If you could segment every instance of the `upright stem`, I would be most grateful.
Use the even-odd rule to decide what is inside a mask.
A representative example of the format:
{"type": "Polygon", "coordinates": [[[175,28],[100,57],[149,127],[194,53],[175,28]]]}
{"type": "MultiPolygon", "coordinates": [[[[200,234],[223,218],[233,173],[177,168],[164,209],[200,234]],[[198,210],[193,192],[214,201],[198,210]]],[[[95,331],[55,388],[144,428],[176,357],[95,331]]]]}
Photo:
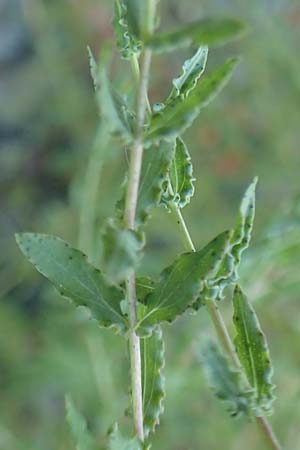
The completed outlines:
{"type": "MultiPolygon", "coordinates": [[[[207,309],[213,324],[220,344],[227,355],[237,369],[241,369],[241,365],[236,353],[222,316],[214,300],[208,300],[206,303],[207,309]]],[[[196,250],[183,217],[180,208],[173,201],[171,208],[176,217],[177,223],[180,229],[180,230],[186,250],[195,252],[196,250]]],[[[268,444],[270,449],[275,450],[280,450],[282,449],[273,431],[271,426],[265,417],[256,417],[256,422],[260,428],[264,435],[265,439],[268,444]]]]}
{"type": "MultiPolygon", "coordinates": [[[[128,182],[125,205],[124,216],[124,221],[127,227],[131,229],[135,229],[135,218],[143,154],[143,130],[145,117],[146,103],[146,95],[148,84],[148,77],[151,58],[151,54],[149,50],[145,50],[143,57],[139,84],[137,96],[136,119],[136,125],[134,141],[130,156],[128,182]]],[[[134,330],[137,322],[137,305],[135,281],[135,274],[132,269],[126,281],[126,289],[129,313],[129,318],[131,329],[129,336],[130,357],[133,412],[135,428],[138,436],[142,441],[144,440],[143,423],[142,381],[141,364],[140,341],[134,330]]]]}
{"type": "MultiPolygon", "coordinates": [[[[148,89],[148,82],[151,59],[151,50],[145,49],[142,55],[141,69],[139,71],[136,58],[132,63],[136,78],[139,76],[136,105],[136,124],[133,144],[130,155],[128,181],[125,203],[124,216],[124,223],[130,229],[135,229],[135,219],[143,154],[143,135],[146,110],[149,105],[147,93],[148,89]]],[[[130,326],[129,340],[131,373],[132,399],[134,423],[136,432],[141,441],[144,441],[143,420],[142,376],[141,369],[141,361],[140,340],[135,331],[137,320],[137,304],[135,280],[135,273],[132,269],[126,281],[126,292],[127,296],[130,326]]],[[[145,19],[145,30],[148,35],[152,33],[153,26],[153,22],[156,0],[147,0],[147,13],[145,19]]]]}

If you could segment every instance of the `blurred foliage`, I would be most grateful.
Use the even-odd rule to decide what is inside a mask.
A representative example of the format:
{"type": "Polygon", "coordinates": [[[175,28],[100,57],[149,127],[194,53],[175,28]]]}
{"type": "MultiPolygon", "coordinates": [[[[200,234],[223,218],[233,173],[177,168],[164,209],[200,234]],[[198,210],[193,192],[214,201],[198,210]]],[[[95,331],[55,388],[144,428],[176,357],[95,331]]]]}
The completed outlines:
{"type": "MultiPolygon", "coordinates": [[[[66,450],[74,448],[65,419],[64,395],[70,393],[87,420],[101,448],[101,437],[117,417],[122,427],[130,427],[130,421],[125,414],[128,402],[128,364],[122,340],[99,328],[79,311],[74,312],[23,259],[14,242],[14,232],[23,230],[53,233],[77,245],[82,197],[89,203],[89,193],[85,185],[88,160],[103,150],[97,136],[98,114],[89,72],[86,46],[90,45],[95,54],[112,38],[112,2],[103,0],[0,0],[0,167],[1,210],[0,303],[0,450],[66,450]]],[[[300,228],[299,144],[300,48],[300,7],[296,0],[210,0],[177,2],[173,0],[161,0],[161,20],[164,28],[208,15],[242,17],[250,26],[249,35],[223,49],[210,50],[207,70],[224,60],[224,53],[242,55],[243,61],[232,81],[214,103],[204,112],[186,136],[194,163],[196,195],[186,211],[186,217],[198,248],[225,228],[233,225],[241,195],[255,174],[259,176],[254,242],[244,257],[241,283],[252,301],[256,301],[256,309],[269,341],[274,366],[277,400],[274,405],[275,413],[271,419],[286,448],[294,448],[300,437],[298,424],[300,419],[300,363],[298,345],[300,334],[299,294],[300,228]]],[[[180,318],[172,330],[165,326],[167,365],[165,369],[167,394],[165,414],[152,448],[182,450],[223,448],[225,435],[227,448],[238,449],[263,448],[253,426],[241,419],[229,420],[209,390],[195,354],[200,337],[212,333],[204,309],[196,316],[180,318]]],[[[88,210],[96,211],[97,226],[93,238],[93,258],[97,259],[100,225],[114,207],[127,164],[126,155],[112,143],[103,166],[88,210]]],[[[140,272],[157,274],[182,249],[177,231],[169,214],[162,209],[156,211],[147,228],[148,235],[147,254],[140,272]]],[[[165,98],[185,59],[192,55],[183,50],[179,53],[156,56],[153,63],[150,96],[153,103],[165,98]]],[[[119,89],[125,92],[131,90],[132,76],[127,63],[114,57],[111,66],[111,75],[119,89]]],[[[231,306],[224,304],[224,315],[231,314],[231,306]]]]}

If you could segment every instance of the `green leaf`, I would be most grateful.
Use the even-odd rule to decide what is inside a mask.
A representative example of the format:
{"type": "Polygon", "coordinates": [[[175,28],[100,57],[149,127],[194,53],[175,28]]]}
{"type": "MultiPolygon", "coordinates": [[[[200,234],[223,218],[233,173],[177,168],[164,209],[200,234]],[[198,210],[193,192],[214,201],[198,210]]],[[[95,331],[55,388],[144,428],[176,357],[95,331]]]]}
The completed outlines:
{"type": "Polygon", "coordinates": [[[262,411],[271,412],[271,405],[274,399],[273,392],[274,386],[272,382],[273,369],[271,363],[268,345],[254,310],[241,290],[238,285],[236,286],[233,297],[234,314],[233,319],[236,331],[236,335],[234,339],[235,347],[239,358],[250,384],[255,390],[257,408],[255,413],[259,416],[262,415],[262,411]]]}
{"type": "Polygon", "coordinates": [[[87,47],[89,62],[91,76],[93,81],[94,89],[96,91],[100,88],[99,77],[99,69],[96,61],[90,47],[88,45],[87,47]]]}
{"type": "Polygon", "coordinates": [[[137,298],[140,303],[145,304],[146,304],[147,300],[147,296],[151,293],[152,293],[155,287],[155,283],[150,277],[145,276],[136,278],[136,288],[137,298]]]}
{"type": "Polygon", "coordinates": [[[91,76],[93,81],[94,87],[96,94],[96,98],[102,120],[107,123],[106,124],[111,134],[122,137],[126,142],[130,142],[133,131],[133,126],[134,114],[130,111],[125,99],[111,86],[106,73],[105,67],[108,63],[108,48],[105,47],[102,51],[99,63],[97,63],[89,46],[87,48],[88,52],[91,76]]]}
{"type": "Polygon", "coordinates": [[[193,168],[191,158],[187,148],[185,144],[182,139],[178,138],[176,140],[175,155],[172,161],[170,169],[169,176],[171,186],[172,194],[165,199],[167,204],[170,200],[175,202],[181,209],[189,203],[191,198],[194,194],[194,183],[195,179],[193,176],[193,168]]]}
{"type": "Polygon", "coordinates": [[[66,396],[65,402],[66,408],[66,417],[74,440],[76,444],[76,450],[95,450],[95,445],[92,437],[90,433],[87,428],[86,422],[85,420],[76,408],[74,402],[70,396],[66,396]]]}
{"type": "MultiPolygon", "coordinates": [[[[161,141],[158,145],[153,145],[145,150],[143,158],[141,176],[139,187],[137,207],[135,220],[137,227],[145,223],[150,216],[151,210],[155,207],[160,206],[163,193],[165,191],[168,178],[168,173],[175,150],[174,142],[161,141]]],[[[118,217],[123,218],[125,201],[125,188],[127,183],[127,179],[124,185],[124,189],[122,197],[117,203],[118,217]]]]}
{"type": "Polygon", "coordinates": [[[173,79],[174,90],[169,97],[178,96],[187,97],[189,94],[195,87],[199,79],[203,73],[205,69],[207,60],[208,50],[208,46],[200,46],[197,51],[193,56],[193,57],[185,61],[183,65],[183,73],[177,78],[173,79]]]}
{"type": "Polygon", "coordinates": [[[242,200],[240,207],[239,214],[235,228],[231,232],[231,236],[226,254],[224,256],[218,272],[214,278],[210,280],[208,284],[209,286],[202,294],[198,301],[198,305],[196,304],[193,306],[198,308],[207,299],[219,300],[223,298],[224,289],[228,286],[236,283],[239,277],[238,274],[238,270],[243,252],[248,246],[251,238],[251,234],[253,226],[255,211],[255,191],[257,180],[255,177],[253,181],[247,189],[242,200]]]}
{"type": "Polygon", "coordinates": [[[142,336],[146,336],[151,335],[153,327],[157,324],[165,321],[172,322],[196,301],[207,280],[214,275],[218,268],[226,248],[230,233],[226,231],[220,234],[203,249],[196,252],[182,254],[167,268],[162,273],[159,281],[155,286],[153,293],[147,296],[147,307],[144,317],[138,322],[137,333],[142,336]]]}
{"type": "Polygon", "coordinates": [[[101,113],[101,117],[106,123],[113,135],[123,138],[126,142],[130,142],[132,137],[132,123],[133,115],[130,111],[126,103],[125,99],[112,88],[108,79],[105,69],[101,68],[98,72],[98,76],[100,88],[96,93],[97,102],[101,113]]]}
{"type": "Polygon", "coordinates": [[[201,20],[184,25],[182,28],[174,31],[163,33],[156,33],[147,40],[146,43],[152,50],[159,53],[174,50],[180,47],[190,46],[192,44],[215,46],[224,44],[238,37],[245,32],[246,28],[245,24],[239,20],[231,19],[211,19],[207,19],[201,20]]]}
{"type": "Polygon", "coordinates": [[[238,62],[237,58],[232,58],[225,63],[211,74],[205,77],[194,89],[189,96],[181,100],[179,96],[165,106],[160,113],[153,115],[148,129],[145,136],[146,142],[158,141],[163,138],[168,139],[172,139],[179,135],[189,127],[196,118],[202,109],[209,104],[215,96],[219,93],[229,80],[238,62]]]}
{"type": "Polygon", "coordinates": [[[147,7],[146,2],[138,0],[124,0],[127,10],[127,18],[129,29],[132,34],[137,37],[142,38],[143,34],[144,24],[147,11],[147,7]]]}
{"type": "Polygon", "coordinates": [[[164,410],[163,403],[165,396],[165,381],[162,372],[165,363],[164,354],[164,345],[161,328],[159,327],[153,331],[152,337],[141,339],[141,350],[142,372],[143,402],[144,426],[144,431],[145,437],[148,437],[149,433],[154,431],[159,422],[160,417],[164,410]]]}
{"type": "Polygon", "coordinates": [[[125,332],[127,328],[127,321],[122,315],[120,307],[120,302],[125,298],[122,290],[114,286],[110,286],[102,273],[88,262],[85,255],[78,250],[70,247],[68,243],[57,237],[42,234],[26,233],[16,234],[17,242],[21,250],[26,257],[36,268],[39,272],[51,281],[58,290],[62,296],[66,297],[72,300],[76,306],[83,306],[89,308],[93,318],[97,320],[98,324],[103,327],[113,328],[118,332],[125,332]]]}
{"type": "Polygon", "coordinates": [[[142,257],[142,249],[144,245],[144,238],[142,234],[135,231],[126,229],[123,225],[117,224],[116,221],[109,220],[103,230],[102,235],[102,266],[104,271],[113,282],[119,283],[125,279],[131,270],[136,268],[142,257]]]}
{"type": "Polygon", "coordinates": [[[208,342],[201,353],[200,356],[208,382],[217,397],[226,403],[228,411],[233,417],[244,413],[248,414],[251,410],[252,398],[253,392],[245,388],[243,381],[242,374],[238,371],[231,368],[228,359],[222,354],[217,346],[212,342],[208,342]]]}
{"type": "Polygon", "coordinates": [[[257,181],[257,177],[255,177],[251,184],[247,189],[241,202],[238,220],[231,239],[232,250],[231,250],[234,260],[236,270],[239,265],[241,260],[241,256],[244,250],[248,248],[251,238],[255,214],[255,193],[257,181]]]}
{"type": "Polygon", "coordinates": [[[133,18],[131,12],[132,6],[129,4],[132,2],[127,2],[129,5],[129,17],[128,14],[128,8],[126,5],[126,3],[121,0],[115,0],[115,14],[113,22],[114,27],[116,35],[116,42],[121,54],[122,58],[129,59],[135,54],[139,55],[142,48],[142,42],[133,34],[136,27],[136,20],[134,16],[133,18]]]}
{"type": "Polygon", "coordinates": [[[168,173],[175,150],[174,142],[160,142],[160,145],[153,145],[149,148],[145,150],[143,160],[141,178],[139,189],[136,217],[136,222],[137,226],[145,223],[150,214],[151,209],[160,205],[162,196],[165,189],[168,177],[168,173]]]}
{"type": "Polygon", "coordinates": [[[117,425],[116,423],[111,432],[110,431],[109,439],[109,443],[108,450],[142,450],[142,445],[137,437],[130,439],[122,435],[119,430],[117,425]]]}

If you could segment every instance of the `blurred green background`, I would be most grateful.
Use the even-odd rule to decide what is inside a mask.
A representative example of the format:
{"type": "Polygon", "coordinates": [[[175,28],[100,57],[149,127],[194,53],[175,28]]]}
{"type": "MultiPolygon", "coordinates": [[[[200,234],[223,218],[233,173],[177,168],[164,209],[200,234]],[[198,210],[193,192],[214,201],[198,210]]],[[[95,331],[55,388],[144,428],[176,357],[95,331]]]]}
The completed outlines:
{"type": "MultiPolygon", "coordinates": [[[[104,43],[113,39],[112,25],[113,2],[101,0],[0,0],[0,181],[1,185],[0,238],[0,450],[70,450],[75,448],[64,418],[64,395],[69,392],[85,416],[101,449],[107,428],[117,419],[124,429],[130,429],[130,419],[123,413],[128,405],[128,367],[126,346],[122,339],[98,328],[79,310],[74,311],[22,257],[14,241],[14,232],[26,230],[56,234],[89,252],[92,260],[97,261],[100,228],[106,216],[112,214],[126,167],[125,151],[110,143],[103,166],[96,164],[99,139],[95,138],[99,119],[89,72],[86,46],[90,45],[97,56],[104,43]],[[94,216],[94,229],[86,220],[94,216]],[[94,184],[86,184],[92,173],[94,184]]],[[[269,341],[274,366],[277,400],[271,421],[287,449],[300,448],[300,307],[300,185],[299,181],[300,159],[300,6],[297,0],[184,0],[161,0],[161,27],[166,29],[204,16],[231,16],[244,19],[250,26],[249,34],[238,42],[210,52],[207,71],[231,55],[241,55],[243,59],[232,80],[223,92],[201,115],[185,137],[193,157],[196,180],[196,195],[184,213],[198,248],[234,222],[241,196],[254,175],[258,175],[257,213],[252,244],[243,259],[242,284],[255,306],[269,341]]],[[[196,355],[202,337],[213,334],[205,310],[200,310],[197,316],[184,316],[172,327],[164,327],[166,342],[166,390],[165,411],[152,448],[169,450],[264,449],[263,441],[254,426],[243,419],[231,419],[208,388],[196,355]]],[[[156,275],[182,248],[174,220],[165,210],[155,211],[147,228],[148,238],[146,256],[140,272],[156,275]]],[[[163,99],[189,51],[181,51],[153,58],[150,95],[152,103],[163,99]]],[[[115,54],[110,71],[116,85],[122,92],[128,92],[132,81],[129,66],[115,54]]],[[[229,302],[224,302],[222,308],[229,321],[231,312],[229,302]]]]}

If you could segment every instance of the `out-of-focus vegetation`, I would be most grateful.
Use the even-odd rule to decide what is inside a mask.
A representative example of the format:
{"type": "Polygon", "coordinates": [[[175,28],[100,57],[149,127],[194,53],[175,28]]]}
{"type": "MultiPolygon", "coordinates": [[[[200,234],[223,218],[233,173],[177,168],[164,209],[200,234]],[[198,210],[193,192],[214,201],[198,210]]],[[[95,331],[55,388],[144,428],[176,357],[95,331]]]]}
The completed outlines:
{"type": "MultiPolygon", "coordinates": [[[[86,172],[96,166],[88,162],[100,147],[97,135],[98,115],[89,73],[86,45],[90,45],[96,54],[112,36],[112,2],[101,0],[0,0],[0,167],[1,192],[0,339],[0,450],[74,449],[65,420],[64,394],[71,393],[101,445],[101,437],[116,418],[126,427],[131,423],[124,413],[128,403],[128,370],[125,345],[121,339],[99,329],[79,311],[74,311],[23,259],[16,247],[13,232],[24,230],[56,234],[78,245],[80,213],[95,211],[98,227],[113,209],[126,168],[126,155],[114,148],[108,148],[104,167],[97,167],[101,176],[95,197],[85,189],[86,172]]],[[[197,197],[184,212],[198,247],[234,222],[241,195],[254,175],[259,175],[256,218],[253,243],[245,255],[242,269],[242,283],[251,300],[256,302],[256,309],[268,338],[274,365],[278,399],[271,420],[286,448],[295,449],[300,439],[299,424],[300,416],[299,352],[300,322],[300,185],[299,181],[300,65],[300,7],[297,1],[283,0],[224,1],[220,0],[186,1],[161,0],[163,22],[170,27],[206,15],[240,17],[248,23],[250,30],[247,36],[221,50],[211,50],[208,69],[224,58],[224,53],[242,55],[243,61],[226,90],[201,115],[200,119],[188,133],[187,140],[193,155],[197,197]]],[[[230,450],[261,448],[261,439],[251,425],[240,419],[230,420],[208,389],[195,351],[201,337],[211,332],[204,309],[197,316],[180,318],[172,329],[165,327],[167,357],[166,376],[167,396],[165,414],[155,438],[154,448],[177,450],[224,448],[224,437],[230,450]]],[[[181,249],[178,231],[164,209],[157,211],[149,224],[147,252],[141,272],[158,273],[181,249]]],[[[189,54],[183,52],[154,58],[151,80],[151,101],[160,101],[169,90],[170,80],[177,75],[183,61],[189,54]]],[[[116,84],[125,91],[131,88],[131,74],[126,62],[120,63],[115,59],[110,70],[116,84]]],[[[86,232],[96,261],[98,240],[97,228],[86,232]]],[[[225,315],[232,313],[226,302],[222,305],[225,315]]],[[[85,239],[81,235],[80,246],[87,246],[85,239]]]]}

